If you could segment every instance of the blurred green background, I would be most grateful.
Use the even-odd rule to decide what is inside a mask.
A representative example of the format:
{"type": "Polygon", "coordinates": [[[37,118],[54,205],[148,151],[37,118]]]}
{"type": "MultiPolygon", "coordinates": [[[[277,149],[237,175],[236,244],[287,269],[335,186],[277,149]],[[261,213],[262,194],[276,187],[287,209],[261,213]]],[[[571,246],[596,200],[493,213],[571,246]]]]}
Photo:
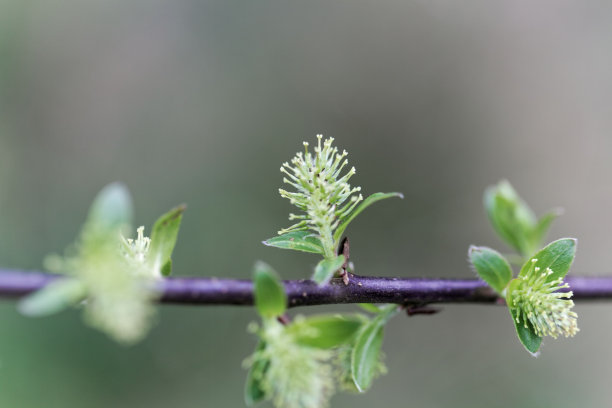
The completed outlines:
{"type": "MultiPolygon", "coordinates": [[[[318,258],[265,247],[259,243],[287,225],[290,205],[276,194],[282,178],[278,167],[318,133],[335,137],[359,172],[352,180],[366,192],[403,191],[407,199],[378,203],[350,226],[351,256],[360,274],[438,277],[473,277],[465,258],[471,243],[506,249],[492,233],[480,200],[485,186],[507,177],[538,213],[562,205],[566,214],[554,225],[550,237],[575,236],[581,240],[573,275],[610,274],[612,171],[612,3],[608,1],[391,1],[117,1],[34,1],[0,0],[0,266],[39,269],[46,253],[60,251],[75,238],[95,193],[110,181],[123,180],[134,194],[137,224],[149,225],[164,211],[184,201],[188,206],[174,259],[176,275],[248,278],[255,259],[266,260],[287,278],[307,277],[318,258]]],[[[160,308],[158,324],[143,343],[126,349],[83,325],[77,311],[35,321],[20,317],[11,301],[0,302],[0,407],[36,408],[125,407],[241,407],[245,373],[240,364],[256,345],[245,325],[257,317],[251,308],[168,306],[160,308]]],[[[537,360],[522,349],[505,308],[451,305],[433,317],[396,318],[390,325],[384,346],[390,371],[364,396],[336,395],[333,407],[403,406],[414,407],[602,407],[610,404],[612,304],[578,303],[580,334],[571,340],[546,341],[537,360]]],[[[300,313],[339,309],[314,307],[300,313]]]]}

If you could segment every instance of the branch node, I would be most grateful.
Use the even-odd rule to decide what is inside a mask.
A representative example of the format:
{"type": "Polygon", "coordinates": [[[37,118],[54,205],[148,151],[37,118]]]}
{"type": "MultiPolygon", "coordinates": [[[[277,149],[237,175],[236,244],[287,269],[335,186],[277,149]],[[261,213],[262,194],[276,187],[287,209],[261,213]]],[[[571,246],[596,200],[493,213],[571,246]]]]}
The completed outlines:
{"type": "Polygon", "coordinates": [[[436,314],[442,311],[442,308],[436,308],[425,304],[421,305],[416,305],[404,305],[406,312],[407,316],[411,317],[417,315],[431,315],[436,314]]]}

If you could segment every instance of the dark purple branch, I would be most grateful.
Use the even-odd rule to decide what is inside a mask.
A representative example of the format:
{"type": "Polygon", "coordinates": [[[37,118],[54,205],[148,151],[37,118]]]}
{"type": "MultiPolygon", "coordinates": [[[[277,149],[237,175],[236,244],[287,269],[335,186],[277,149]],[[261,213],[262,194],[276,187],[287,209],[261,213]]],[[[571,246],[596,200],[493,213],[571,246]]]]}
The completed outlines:
{"type": "MultiPolygon", "coordinates": [[[[284,281],[290,306],[298,306],[349,303],[401,303],[468,302],[493,302],[497,298],[484,284],[476,280],[452,280],[382,278],[352,276],[348,285],[344,284],[341,279],[334,279],[329,285],[321,286],[309,280],[284,281]]],[[[253,303],[252,292],[253,287],[251,281],[224,279],[178,278],[165,280],[162,301],[176,303],[208,303],[249,305],[253,303]]]]}
{"type": "MultiPolygon", "coordinates": [[[[350,303],[390,303],[422,305],[432,303],[495,303],[498,299],[494,292],[483,282],[475,279],[430,279],[366,277],[351,275],[349,284],[345,286],[341,279],[334,279],[330,284],[320,287],[310,280],[300,280],[284,281],[291,307],[296,306],[350,303]]],[[[169,278],[160,283],[161,303],[189,304],[253,305],[253,286],[251,281],[247,280],[207,278],[169,278]]],[[[40,289],[50,282],[62,277],[35,272],[29,272],[13,270],[0,270],[0,297],[19,297],[40,289]]],[[[574,300],[612,299],[612,277],[589,278],[585,277],[576,277],[566,279],[574,293],[574,300]]]]}

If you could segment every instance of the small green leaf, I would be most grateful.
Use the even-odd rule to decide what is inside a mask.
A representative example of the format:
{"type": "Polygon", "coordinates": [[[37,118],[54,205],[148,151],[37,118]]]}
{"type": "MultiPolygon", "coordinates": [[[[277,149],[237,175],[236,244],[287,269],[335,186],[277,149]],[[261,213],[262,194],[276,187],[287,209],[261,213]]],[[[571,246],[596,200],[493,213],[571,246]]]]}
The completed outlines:
{"type": "Polygon", "coordinates": [[[152,256],[153,261],[162,265],[162,273],[164,277],[170,275],[172,267],[171,256],[175,246],[183,214],[186,208],[184,204],[169,211],[157,219],[153,227],[151,235],[151,245],[149,250],[152,256]]]}
{"type": "Polygon", "coordinates": [[[362,325],[367,319],[361,315],[314,315],[298,320],[297,318],[291,325],[287,327],[287,332],[294,335],[298,343],[306,346],[324,349],[328,349],[337,347],[352,341],[355,335],[362,325]]]}
{"type": "Polygon", "coordinates": [[[572,238],[563,238],[549,244],[534,255],[525,263],[521,269],[519,276],[525,276],[531,269],[533,259],[537,259],[535,266],[540,268],[541,271],[545,271],[549,267],[554,273],[548,276],[547,281],[551,281],[560,278],[564,278],[568,272],[573,262],[575,255],[577,240],[572,238]]]}
{"type": "Polygon", "coordinates": [[[88,222],[103,226],[106,228],[115,228],[130,224],[132,217],[132,203],[130,194],[125,185],[116,182],[108,185],[100,191],[92,203],[89,213],[88,222]]]}
{"type": "Polygon", "coordinates": [[[254,288],[255,304],[259,314],[264,318],[273,318],[281,315],[285,312],[287,303],[287,298],[284,286],[276,272],[270,266],[263,262],[259,261],[255,264],[254,279],[254,288]]]}
{"type": "Polygon", "coordinates": [[[529,257],[541,246],[553,220],[561,214],[561,210],[553,210],[537,220],[533,212],[519,196],[510,184],[505,180],[485,190],[484,203],[489,218],[498,235],[509,245],[515,249],[524,257],[529,257]]]}
{"type": "Polygon", "coordinates": [[[359,392],[365,392],[371,385],[374,376],[375,368],[379,362],[379,356],[382,345],[384,333],[384,325],[367,325],[360,334],[356,341],[351,358],[353,378],[355,385],[359,392]]]}
{"type": "Polygon", "coordinates": [[[555,219],[561,215],[562,211],[561,209],[556,209],[546,214],[539,219],[537,224],[533,231],[532,236],[532,240],[534,244],[538,247],[542,245],[545,238],[552,223],[555,219]]]}
{"type": "Polygon", "coordinates": [[[471,246],[468,251],[468,255],[471,262],[479,276],[497,292],[500,294],[508,284],[512,278],[512,271],[510,266],[505,258],[501,254],[494,250],[486,247],[481,247],[471,246]]]}
{"type": "Polygon", "coordinates": [[[27,316],[34,317],[40,317],[54,314],[70,307],[83,300],[86,296],[85,288],[80,281],[72,279],[62,279],[50,283],[41,289],[21,300],[18,304],[18,308],[19,312],[27,316]]]}
{"type": "Polygon", "coordinates": [[[516,315],[519,313],[517,309],[510,309],[510,313],[516,328],[517,335],[519,339],[527,351],[533,354],[537,352],[540,346],[542,341],[541,337],[537,335],[532,325],[528,320],[526,323],[526,327],[521,318],[517,321],[516,315]]]}
{"type": "Polygon", "coordinates": [[[519,339],[527,351],[535,355],[541,344],[542,338],[536,334],[531,322],[527,321],[525,325],[521,318],[519,309],[514,307],[512,296],[515,290],[523,282],[519,279],[513,279],[508,286],[506,297],[506,302],[508,306],[511,317],[515,326],[516,332],[519,339]]]}
{"type": "Polygon", "coordinates": [[[403,194],[398,192],[387,193],[383,193],[379,192],[371,195],[358,205],[356,209],[340,224],[334,233],[333,237],[335,242],[339,240],[351,221],[364,210],[371,205],[376,202],[385,199],[394,197],[403,198],[403,194]]]}
{"type": "Polygon", "coordinates": [[[310,232],[308,231],[295,231],[262,241],[264,245],[285,249],[289,249],[312,253],[324,254],[324,250],[319,239],[310,232]]]}
{"type": "MultiPolygon", "coordinates": [[[[261,359],[256,359],[252,364],[247,375],[244,393],[245,402],[247,406],[252,406],[265,398],[265,393],[262,386],[262,382],[269,365],[269,361],[261,359]]],[[[255,355],[264,350],[266,346],[266,344],[262,339],[256,347],[255,355]]]]}
{"type": "Polygon", "coordinates": [[[496,185],[488,188],[485,192],[484,199],[485,208],[493,227],[501,238],[509,245],[525,256],[531,255],[531,252],[538,248],[533,248],[534,243],[532,241],[533,231],[536,225],[536,217],[532,211],[518,195],[509,182],[504,180],[496,185]]]}
{"type": "Polygon", "coordinates": [[[370,386],[378,370],[380,358],[380,353],[384,335],[384,327],[388,320],[396,313],[398,309],[397,305],[387,305],[381,312],[368,323],[364,325],[357,336],[351,356],[351,370],[353,381],[359,392],[365,392],[370,386]]]}
{"type": "Polygon", "coordinates": [[[334,273],[340,269],[344,263],[345,259],[343,255],[339,255],[333,258],[324,259],[319,262],[315,268],[315,271],[312,279],[319,285],[325,284],[333,277],[334,273]]]}

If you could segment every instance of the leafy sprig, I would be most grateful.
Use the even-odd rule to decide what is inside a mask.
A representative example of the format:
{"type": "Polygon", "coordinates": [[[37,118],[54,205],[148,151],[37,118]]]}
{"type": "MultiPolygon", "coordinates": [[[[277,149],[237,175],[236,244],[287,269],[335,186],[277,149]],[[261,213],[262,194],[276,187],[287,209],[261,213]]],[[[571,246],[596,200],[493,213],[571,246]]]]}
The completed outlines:
{"type": "Polygon", "coordinates": [[[64,256],[49,256],[46,262],[48,270],[66,276],[23,299],[19,304],[19,310],[27,316],[43,316],[55,313],[72,306],[83,305],[85,321],[90,325],[105,332],[119,342],[129,344],[142,339],[150,327],[155,311],[152,302],[159,296],[156,285],[157,280],[171,272],[171,255],[175,245],[185,206],[178,207],[161,216],[154,225],[151,238],[144,236],[144,227],[137,228],[137,239],[126,238],[122,235],[131,229],[132,206],[129,192],[123,185],[115,183],[107,186],[99,193],[92,205],[87,219],[76,242],[67,249],[64,256]]]}
{"type": "Polygon", "coordinates": [[[281,248],[321,254],[324,258],[317,266],[312,278],[319,284],[327,283],[345,262],[344,256],[338,255],[337,251],[342,235],[352,220],[364,210],[375,202],[392,197],[403,197],[402,193],[374,193],[364,200],[361,192],[361,187],[352,187],[348,180],[357,172],[353,166],[346,173],[342,173],[348,164],[346,151],[339,152],[337,147],[333,146],[333,137],[322,141],[322,135],[317,135],[318,141],[311,154],[308,149],[309,144],[304,142],[305,151],[297,153],[291,161],[283,163],[280,170],[285,176],[283,181],[295,190],[279,189],[280,196],[289,199],[302,213],[289,215],[289,220],[297,220],[298,222],[278,232],[279,236],[263,241],[265,245],[281,248]]]}
{"type": "Polygon", "coordinates": [[[254,354],[244,362],[249,371],[245,388],[245,401],[249,406],[263,400],[270,400],[278,407],[297,408],[326,407],[337,388],[362,392],[369,388],[374,378],[385,371],[381,358],[381,348],[385,324],[398,310],[397,305],[390,305],[378,310],[374,317],[358,314],[339,314],[298,316],[289,324],[285,318],[279,318],[286,312],[287,302],[284,287],[277,274],[266,264],[260,262],[255,265],[254,279],[256,308],[262,320],[261,325],[252,329],[260,338],[254,354]]]}
{"type": "MultiPolygon", "coordinates": [[[[325,407],[335,389],[363,392],[370,387],[374,378],[385,372],[381,350],[385,325],[398,309],[398,305],[388,305],[381,308],[370,305],[364,307],[375,315],[370,318],[362,314],[299,316],[291,323],[283,325],[276,319],[285,312],[286,300],[283,287],[277,275],[266,264],[258,263],[255,269],[255,303],[262,320],[262,327],[255,330],[260,338],[256,351],[247,362],[250,369],[245,390],[245,400],[249,405],[264,399],[271,399],[277,407],[325,407]]],[[[372,203],[391,197],[402,197],[401,193],[375,193],[364,200],[360,192],[362,187],[352,187],[348,181],[356,172],[354,167],[342,174],[348,164],[346,151],[339,153],[331,137],[322,142],[322,135],[317,135],[318,141],[313,153],[309,152],[308,143],[304,142],[305,151],[297,153],[291,161],[283,164],[280,171],[285,174],[284,180],[294,191],[279,189],[281,196],[290,200],[302,213],[290,214],[289,218],[298,222],[278,232],[279,236],[265,240],[264,245],[319,254],[324,258],[316,265],[312,279],[321,285],[327,283],[334,275],[348,266],[348,241],[344,239],[339,249],[343,233],[353,219],[372,203]]],[[[345,283],[348,276],[344,273],[345,283]]]]}
{"type": "Polygon", "coordinates": [[[574,336],[579,330],[577,326],[577,314],[571,310],[574,305],[571,291],[565,291],[570,286],[562,280],[569,271],[575,255],[577,240],[570,238],[560,239],[549,244],[537,252],[553,219],[557,216],[559,212],[552,212],[537,221],[532,212],[507,181],[503,181],[496,186],[489,188],[485,194],[485,205],[489,218],[500,237],[519,252],[519,256],[525,260],[517,277],[513,279],[513,273],[509,262],[502,254],[490,248],[471,246],[468,253],[470,261],[478,275],[494,289],[506,302],[520,341],[529,352],[535,354],[539,349],[544,336],[558,337],[560,335],[567,337],[574,336]]]}

